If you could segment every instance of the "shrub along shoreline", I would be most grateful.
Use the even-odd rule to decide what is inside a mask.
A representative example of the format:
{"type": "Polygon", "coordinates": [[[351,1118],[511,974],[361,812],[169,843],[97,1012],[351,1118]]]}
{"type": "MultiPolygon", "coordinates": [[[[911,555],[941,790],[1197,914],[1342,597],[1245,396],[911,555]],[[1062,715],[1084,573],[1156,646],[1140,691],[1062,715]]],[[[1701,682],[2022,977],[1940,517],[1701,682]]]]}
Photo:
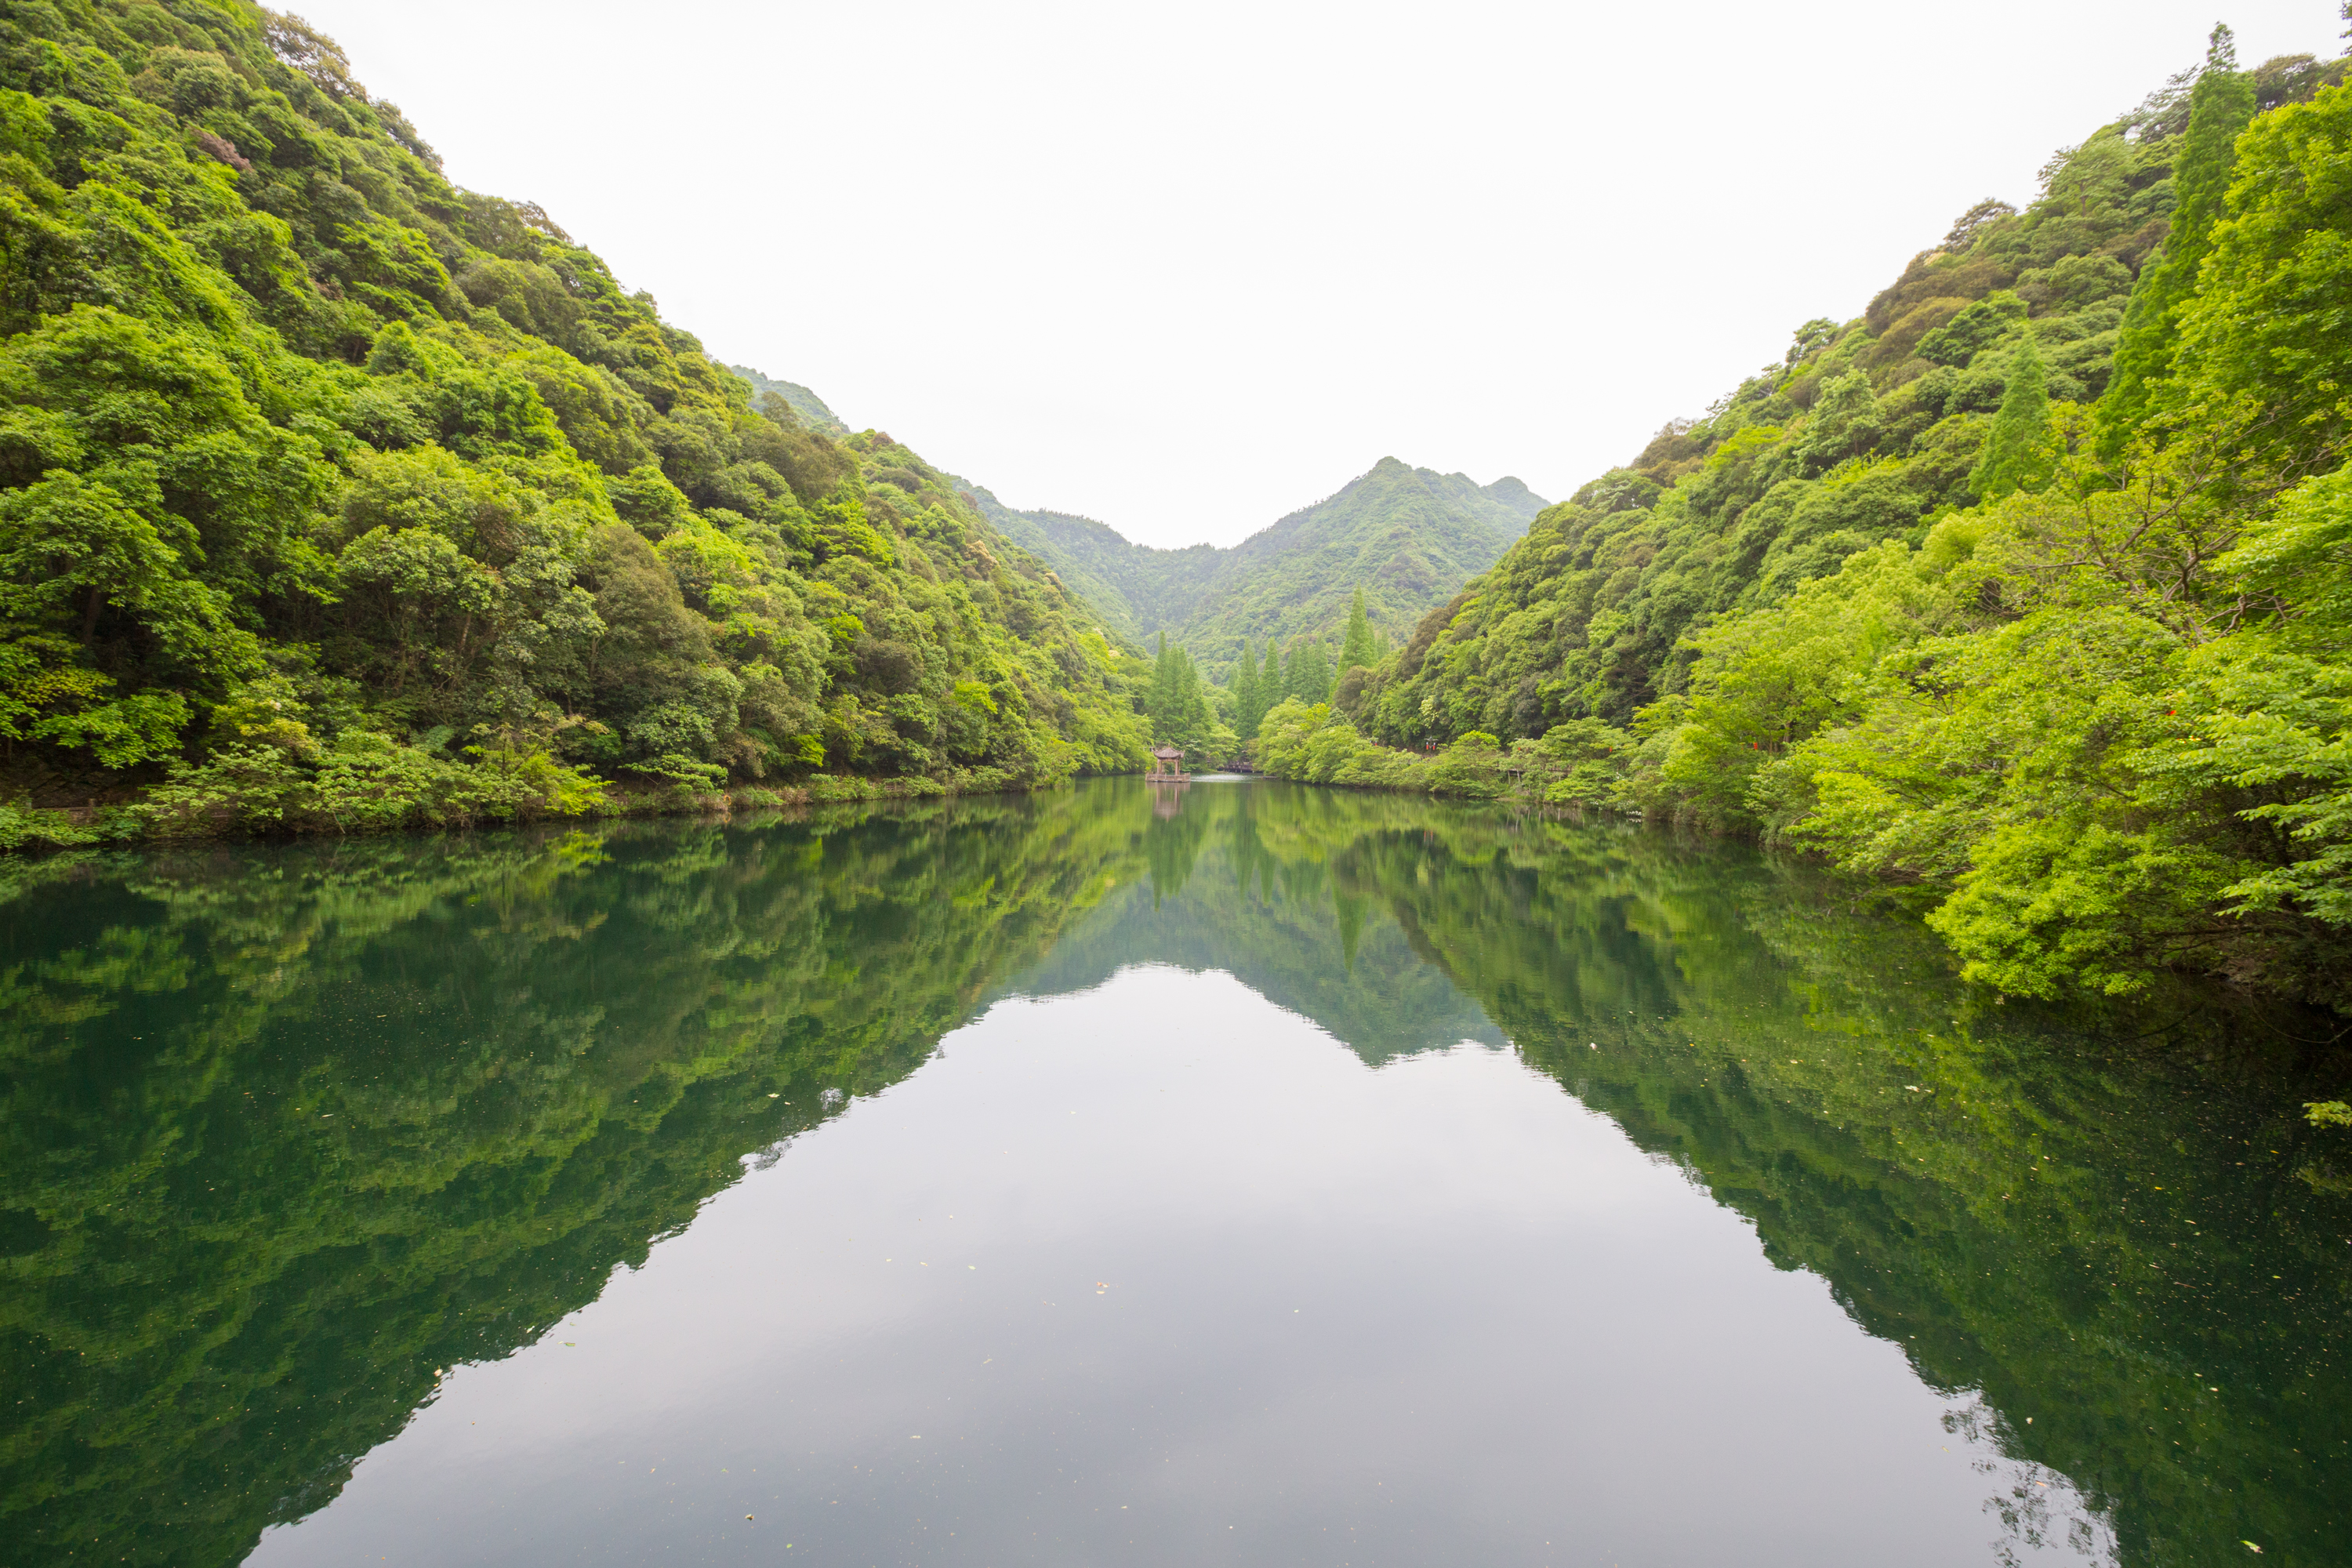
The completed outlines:
{"type": "MultiPolygon", "coordinates": [[[[787,785],[720,787],[703,779],[627,787],[529,753],[453,769],[438,790],[371,790],[332,772],[230,795],[182,784],[161,786],[132,802],[56,809],[0,801],[0,852],[133,846],[210,839],[249,839],[444,830],[664,816],[712,815],[846,803],[1009,793],[1052,786],[1001,770],[971,770],[950,779],[814,774],[787,785]]],[[[272,784],[266,773],[247,784],[272,784]]]]}
{"type": "Polygon", "coordinates": [[[1293,697],[1267,711],[1254,746],[1254,765],[1260,773],[1301,782],[1422,793],[1467,799],[1508,800],[1576,809],[1611,809],[1638,816],[1643,808],[1627,792],[1625,768],[1637,742],[1625,732],[1597,720],[1577,720],[1555,726],[1540,740],[1522,739],[1506,745],[1491,733],[1472,730],[1443,747],[1418,752],[1385,746],[1363,735],[1347,717],[1328,704],[1308,705],[1293,697]]]}
{"type": "Polygon", "coordinates": [[[2352,998],[2332,964],[2262,969],[2227,963],[2227,945],[2205,947],[2119,946],[2086,952],[2054,944],[2032,964],[1989,963],[1969,923],[1973,912],[1965,879],[1928,876],[1896,867],[1858,867],[1817,835],[1783,829],[1742,830],[1688,809],[1666,786],[1681,731],[1675,712],[1650,715],[1635,734],[1588,718],[1554,726],[1541,738],[1504,742],[1491,734],[1471,731],[1444,747],[1415,752],[1385,746],[1364,736],[1347,715],[1326,704],[1309,706],[1293,699],[1269,711],[1252,751],[1259,773],[1297,782],[1503,802],[1576,812],[1601,810],[1727,837],[1744,837],[1822,863],[1883,894],[1917,889],[1937,896],[1923,919],[1952,954],[1962,977],[2007,996],[2053,1000],[2070,994],[2127,997],[2147,993],[2161,974],[2204,975],[2240,988],[2350,1013],[2352,998]]]}

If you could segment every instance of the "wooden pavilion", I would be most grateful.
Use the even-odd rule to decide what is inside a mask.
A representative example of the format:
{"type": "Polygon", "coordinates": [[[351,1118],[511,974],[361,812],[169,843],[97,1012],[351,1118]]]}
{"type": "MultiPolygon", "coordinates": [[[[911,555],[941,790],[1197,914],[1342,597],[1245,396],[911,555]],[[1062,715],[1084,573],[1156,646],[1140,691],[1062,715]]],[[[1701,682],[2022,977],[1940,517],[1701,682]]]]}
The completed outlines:
{"type": "Polygon", "coordinates": [[[1151,750],[1150,753],[1151,760],[1145,776],[1150,782],[1184,782],[1189,776],[1183,770],[1183,749],[1171,745],[1161,745],[1151,750]]]}

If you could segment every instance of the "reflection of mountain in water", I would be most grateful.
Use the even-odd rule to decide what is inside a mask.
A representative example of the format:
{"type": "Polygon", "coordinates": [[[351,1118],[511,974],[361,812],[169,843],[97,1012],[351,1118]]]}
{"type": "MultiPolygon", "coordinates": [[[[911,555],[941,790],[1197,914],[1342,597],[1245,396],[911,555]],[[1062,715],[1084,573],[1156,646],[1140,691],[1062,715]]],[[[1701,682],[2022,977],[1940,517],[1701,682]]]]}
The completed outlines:
{"type": "MultiPolygon", "coordinates": [[[[79,1542],[142,1565],[233,1563],[266,1525],[320,1507],[432,1391],[434,1367],[503,1355],[586,1300],[767,1148],[912,1072],[992,994],[1065,993],[1141,961],[1225,969],[1376,1060],[1502,1027],[1518,1053],[1753,1222],[1770,1258],[1811,1271],[2014,1457],[2065,1473],[2112,1521],[2125,1562],[2202,1564],[2261,1543],[2275,1556],[2340,1557],[2352,1472],[2352,1217],[2341,1135],[2305,1126],[2300,1102],[2343,1095],[2344,1072],[2268,1031],[2185,1033],[1979,1004],[1910,923],[1858,913],[1845,896],[1738,851],[1408,798],[1268,784],[1193,786],[1165,817],[1134,780],[1065,791],[732,826],[686,824],[0,862],[0,1531],[14,1561],[53,1562],[79,1542]]],[[[1994,1500],[2020,1541],[2066,1533],[2032,1492],[1994,1500]]]]}
{"type": "Polygon", "coordinates": [[[1474,1040],[1500,1048],[1507,1041],[1476,1002],[1460,992],[1441,966],[1418,952],[1397,920],[1366,895],[1342,888],[1321,858],[1283,861],[1261,841],[1255,806],[1276,792],[1247,784],[1192,785],[1175,816],[1159,814],[1146,831],[1147,879],[1111,892],[1066,931],[1046,959],[1011,982],[1007,994],[1047,996],[1089,989],[1130,965],[1156,963],[1230,973],[1280,1007],[1310,1018],[1372,1065],[1412,1052],[1474,1040]]]}

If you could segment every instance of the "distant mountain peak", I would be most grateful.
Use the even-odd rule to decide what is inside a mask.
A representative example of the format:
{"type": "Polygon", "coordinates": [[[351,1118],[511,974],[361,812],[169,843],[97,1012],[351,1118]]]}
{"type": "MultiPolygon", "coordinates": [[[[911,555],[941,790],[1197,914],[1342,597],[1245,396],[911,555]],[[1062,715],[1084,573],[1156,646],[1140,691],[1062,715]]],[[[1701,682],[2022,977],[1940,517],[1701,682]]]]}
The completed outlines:
{"type": "MultiPolygon", "coordinates": [[[[1548,503],[1514,476],[1483,486],[1465,475],[1416,467],[1391,454],[1322,499],[1286,514],[1233,546],[1155,547],[1134,542],[1097,519],[1043,509],[1015,510],[985,487],[949,474],[944,481],[968,496],[1003,536],[1036,557],[1097,614],[1106,628],[1139,644],[1162,632],[1214,673],[1236,659],[1242,646],[1313,637],[1337,640],[1360,585],[1375,627],[1401,644],[1422,616],[1496,561],[1548,503]]],[[[737,364],[728,367],[760,393],[773,392],[810,426],[839,436],[848,431],[812,390],[737,364]]]]}
{"type": "Polygon", "coordinates": [[[1201,544],[1171,551],[1136,544],[1100,521],[1043,510],[1011,511],[982,489],[983,509],[1002,532],[1054,567],[1065,583],[1100,612],[1107,625],[1139,641],[1163,631],[1213,672],[1237,659],[1242,646],[1306,637],[1337,638],[1359,586],[1375,627],[1401,643],[1422,616],[1499,557],[1548,503],[1515,477],[1483,487],[1465,475],[1415,467],[1390,454],[1322,500],[1290,512],[1230,548],[1201,544]]]}

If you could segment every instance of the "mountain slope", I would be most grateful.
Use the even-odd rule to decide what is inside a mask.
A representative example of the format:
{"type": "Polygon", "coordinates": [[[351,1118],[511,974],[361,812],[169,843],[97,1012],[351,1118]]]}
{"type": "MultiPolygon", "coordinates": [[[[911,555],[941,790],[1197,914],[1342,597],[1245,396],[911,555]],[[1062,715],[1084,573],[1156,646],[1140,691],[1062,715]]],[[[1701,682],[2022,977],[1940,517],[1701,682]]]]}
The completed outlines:
{"type": "MultiPolygon", "coordinates": [[[[948,482],[887,437],[843,442],[823,405],[787,387],[759,399],[535,207],[457,189],[398,109],[368,94],[332,40],[244,0],[198,6],[8,6],[0,24],[0,718],[8,797],[120,801],[169,780],[137,826],[389,825],[590,809],[605,776],[692,785],[824,769],[996,784],[1132,764],[1143,741],[1120,659],[1046,569],[999,537],[948,482]]],[[[17,806],[0,806],[0,844],[34,831],[17,806]]]]}
{"type": "Polygon", "coordinates": [[[1386,458],[1325,501],[1293,514],[1232,548],[1178,627],[1182,641],[1205,661],[1220,664],[1237,657],[1243,640],[1334,634],[1345,623],[1354,589],[1361,584],[1374,629],[1393,640],[1404,637],[1424,611],[1490,563],[1520,537],[1545,503],[1515,477],[1482,488],[1461,474],[1443,475],[1386,458]]]}
{"type": "MultiPolygon", "coordinates": [[[[1847,559],[1891,539],[1920,543],[1936,520],[1982,499],[1978,466],[2022,355],[2030,355],[2049,401],[2091,405],[2105,392],[2137,283],[2159,257],[2178,200],[2174,164],[2191,135],[2189,87],[2180,79],[2050,164],[2042,195],[2021,213],[2000,202],[1978,203],[1852,321],[1805,322],[1784,356],[1727,395],[1702,420],[1672,420],[1638,456],[1548,510],[1507,558],[1419,627],[1363,718],[1382,739],[1412,745],[1478,729],[1505,738],[1536,735],[1561,721],[1591,716],[1624,723],[1642,706],[1688,689],[1697,632],[1734,614],[1787,601],[1802,583],[1832,575],[1847,559]]],[[[2308,98],[2345,68],[2292,56],[2244,73],[2244,115],[2308,98]]],[[[2221,182],[2232,128],[2218,135],[2221,182]]]]}
{"type": "Polygon", "coordinates": [[[1198,545],[1170,551],[1136,544],[1095,520],[1050,511],[1013,511],[982,489],[972,494],[996,528],[1050,564],[1068,586],[1102,612],[1107,627],[1146,641],[1161,632],[1189,648],[1204,669],[1221,670],[1237,658],[1243,643],[1309,637],[1336,640],[1357,586],[1364,588],[1371,625],[1392,640],[1402,638],[1423,614],[1497,558],[1547,504],[1514,477],[1483,487],[1461,474],[1444,475],[1386,458],[1331,497],[1289,515],[1230,548],[1198,545]]]}
{"type": "Polygon", "coordinates": [[[751,385],[755,402],[770,393],[781,399],[805,426],[834,437],[852,434],[850,427],[838,417],[814,391],[797,384],[772,380],[755,369],[741,364],[726,367],[751,385]]]}
{"type": "Polygon", "coordinates": [[[1979,203],[1851,322],[1807,322],[1783,360],[1539,518],[1522,543],[1423,624],[1393,660],[1339,695],[1347,715],[1292,702],[1267,714],[1257,759],[1271,771],[1338,783],[1400,782],[1493,792],[1549,773],[1549,802],[1629,806],[1820,851],[1848,871],[1929,889],[1927,919],[1975,980],[2013,994],[2132,994],[2182,968],[2352,1011],[2352,414],[2336,368],[2352,360],[2352,61],[2286,57],[2244,71],[2221,26],[2200,67],[2053,162],[2027,210],[1979,203]]]}

